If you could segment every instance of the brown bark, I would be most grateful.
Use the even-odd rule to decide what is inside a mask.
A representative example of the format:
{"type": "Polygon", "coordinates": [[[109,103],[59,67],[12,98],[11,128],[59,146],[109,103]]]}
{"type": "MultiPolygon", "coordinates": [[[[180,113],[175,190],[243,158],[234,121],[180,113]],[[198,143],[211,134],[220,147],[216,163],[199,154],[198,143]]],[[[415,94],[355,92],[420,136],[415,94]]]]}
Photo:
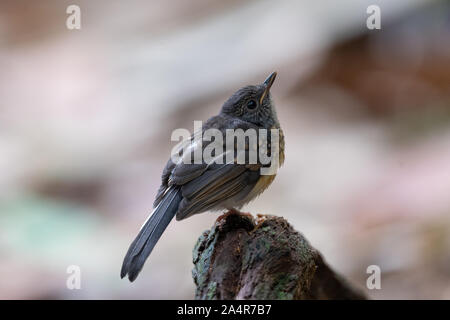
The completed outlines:
{"type": "Polygon", "coordinates": [[[293,228],[284,218],[272,216],[258,216],[256,221],[251,215],[234,212],[229,212],[218,219],[211,230],[205,231],[200,237],[193,251],[194,268],[192,272],[196,287],[196,299],[366,299],[364,294],[350,286],[343,278],[338,275],[327,265],[319,252],[311,246],[305,238],[293,228]]]}

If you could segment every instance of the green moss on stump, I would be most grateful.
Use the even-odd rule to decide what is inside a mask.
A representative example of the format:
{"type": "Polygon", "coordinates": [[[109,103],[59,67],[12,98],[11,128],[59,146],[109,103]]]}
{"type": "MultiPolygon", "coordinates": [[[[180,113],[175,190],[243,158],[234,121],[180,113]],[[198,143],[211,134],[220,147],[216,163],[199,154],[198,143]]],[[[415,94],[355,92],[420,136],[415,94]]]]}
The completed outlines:
{"type": "Polygon", "coordinates": [[[333,272],[323,260],[321,256],[308,242],[301,234],[294,230],[284,218],[272,216],[258,216],[257,220],[247,214],[241,214],[234,211],[221,216],[210,230],[204,232],[199,238],[193,250],[193,259],[194,267],[192,271],[193,278],[196,285],[195,299],[314,299],[365,299],[364,295],[347,284],[347,282],[333,272]]]}

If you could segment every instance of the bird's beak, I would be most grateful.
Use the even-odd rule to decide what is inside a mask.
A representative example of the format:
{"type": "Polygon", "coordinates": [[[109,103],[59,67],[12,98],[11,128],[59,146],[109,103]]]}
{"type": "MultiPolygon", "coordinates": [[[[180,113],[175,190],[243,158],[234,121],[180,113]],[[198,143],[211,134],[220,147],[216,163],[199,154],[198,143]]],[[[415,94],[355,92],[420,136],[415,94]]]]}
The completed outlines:
{"type": "Polygon", "coordinates": [[[269,92],[272,85],[277,75],[277,72],[274,72],[264,81],[263,86],[265,87],[264,91],[261,96],[260,99],[260,104],[262,104],[262,103],[268,92],[269,92]]]}

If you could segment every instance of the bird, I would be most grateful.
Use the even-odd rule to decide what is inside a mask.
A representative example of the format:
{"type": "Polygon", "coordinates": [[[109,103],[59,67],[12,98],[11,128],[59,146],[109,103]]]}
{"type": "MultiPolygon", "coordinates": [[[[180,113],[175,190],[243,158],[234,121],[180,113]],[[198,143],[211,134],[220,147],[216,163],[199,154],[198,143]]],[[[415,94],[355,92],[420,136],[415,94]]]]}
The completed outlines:
{"type": "MultiPolygon", "coordinates": [[[[284,159],[284,135],[280,125],[270,91],[278,72],[272,72],[262,84],[244,86],[230,96],[222,106],[219,114],[208,119],[198,132],[194,132],[189,140],[189,147],[182,143],[176,151],[181,158],[175,161],[172,157],[168,160],[161,177],[161,184],[153,204],[153,211],[144,223],[135,239],[131,244],[124,258],[120,275],[122,279],[127,276],[130,282],[134,281],[142,269],[145,262],[168,225],[175,216],[177,221],[185,219],[193,215],[207,211],[230,210],[234,212],[261,194],[274,180],[276,173],[270,174],[262,174],[261,168],[269,166],[259,160],[254,163],[243,163],[236,161],[236,156],[232,156],[230,161],[203,161],[199,163],[179,160],[190,158],[197,148],[204,150],[205,146],[197,142],[204,137],[199,133],[204,133],[209,129],[214,129],[224,135],[230,129],[234,130],[241,129],[245,130],[254,129],[258,134],[260,129],[271,130],[275,129],[278,133],[278,158],[277,169],[282,166],[284,159]]],[[[225,148],[223,152],[213,153],[214,159],[224,159],[226,154],[232,150],[225,148]]],[[[255,146],[246,141],[244,146],[247,162],[249,150],[255,150],[255,146]]],[[[270,136],[267,140],[270,147],[271,141],[270,136]]]]}

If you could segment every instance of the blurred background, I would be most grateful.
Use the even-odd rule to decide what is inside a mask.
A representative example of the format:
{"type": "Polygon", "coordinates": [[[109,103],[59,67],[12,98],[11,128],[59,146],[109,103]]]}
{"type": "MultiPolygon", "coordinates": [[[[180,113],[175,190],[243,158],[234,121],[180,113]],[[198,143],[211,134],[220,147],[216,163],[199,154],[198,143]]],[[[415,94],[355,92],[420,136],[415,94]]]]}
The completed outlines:
{"type": "Polygon", "coordinates": [[[208,213],[170,224],[135,283],[118,278],[123,256],[149,212],[160,181],[160,174],[174,144],[169,137],[174,128],[193,129],[193,120],[204,120],[217,113],[225,99],[241,86],[262,82],[271,71],[279,71],[272,93],[286,138],[286,161],[270,189],[243,211],[283,216],[321,251],[331,266],[374,299],[450,299],[450,2],[417,0],[272,1],[268,0],[114,1],[40,1],[4,0],[0,2],[0,298],[115,299],[191,299],[195,294],[191,275],[193,246],[203,230],[210,228],[219,214],[208,213]],[[366,289],[367,266],[378,265],[382,271],[380,291],[366,289]],[[68,30],[66,8],[73,3],[81,7],[81,30],[68,30]],[[377,4],[381,10],[381,30],[369,30],[366,25],[368,5],[377,4]],[[68,265],[81,267],[81,290],[69,290],[66,286],[68,265]]]}

